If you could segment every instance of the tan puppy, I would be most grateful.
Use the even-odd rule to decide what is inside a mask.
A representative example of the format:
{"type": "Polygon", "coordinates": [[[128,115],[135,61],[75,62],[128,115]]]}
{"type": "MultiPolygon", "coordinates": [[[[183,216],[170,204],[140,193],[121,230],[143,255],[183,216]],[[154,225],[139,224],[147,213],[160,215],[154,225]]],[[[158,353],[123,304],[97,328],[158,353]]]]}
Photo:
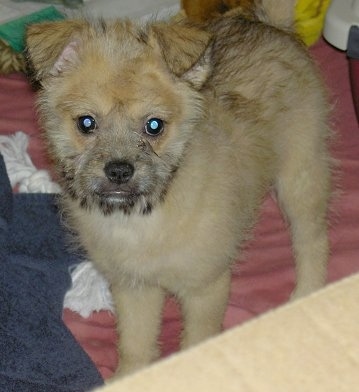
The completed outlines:
{"type": "Polygon", "coordinates": [[[117,310],[120,339],[121,373],[130,372],[156,359],[159,354],[157,343],[161,322],[161,311],[166,294],[175,295],[182,307],[184,319],[182,347],[188,347],[220,331],[229,292],[231,267],[256,220],[263,199],[271,187],[275,189],[279,203],[290,225],[296,262],[297,282],[294,297],[301,296],[321,287],[325,283],[328,248],[326,215],[330,189],[330,159],[327,147],[329,132],[327,121],[328,107],[321,80],[304,47],[288,32],[262,22],[263,9],[258,9],[258,20],[248,20],[236,14],[215,19],[201,29],[179,22],[138,24],[127,21],[98,21],[72,20],[34,25],[29,28],[27,40],[29,57],[42,86],[39,97],[39,109],[51,152],[62,179],[64,213],[70,225],[78,234],[78,241],[110,282],[117,310]]]}

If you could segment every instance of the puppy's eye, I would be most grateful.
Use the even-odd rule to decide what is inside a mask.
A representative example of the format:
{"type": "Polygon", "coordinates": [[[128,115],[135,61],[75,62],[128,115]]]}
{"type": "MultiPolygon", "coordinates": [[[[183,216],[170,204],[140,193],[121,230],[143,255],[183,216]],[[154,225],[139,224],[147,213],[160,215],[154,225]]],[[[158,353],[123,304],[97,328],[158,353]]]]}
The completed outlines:
{"type": "Polygon", "coordinates": [[[158,135],[162,132],[164,128],[164,121],[158,118],[150,118],[145,125],[145,131],[148,135],[152,136],[156,136],[158,135]]]}
{"type": "Polygon", "coordinates": [[[77,120],[77,126],[80,131],[85,134],[89,134],[93,132],[96,129],[97,125],[96,121],[93,117],[89,115],[84,115],[86,116],[80,116],[77,120]]]}

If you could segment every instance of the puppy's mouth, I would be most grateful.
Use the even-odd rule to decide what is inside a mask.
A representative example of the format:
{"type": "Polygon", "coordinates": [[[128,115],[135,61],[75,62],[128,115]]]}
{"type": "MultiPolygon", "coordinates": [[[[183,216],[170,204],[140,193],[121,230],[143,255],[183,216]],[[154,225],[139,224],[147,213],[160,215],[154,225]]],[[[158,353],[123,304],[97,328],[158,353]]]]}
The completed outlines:
{"type": "Polygon", "coordinates": [[[104,215],[110,215],[116,211],[120,211],[128,216],[133,213],[137,213],[143,215],[150,215],[153,209],[153,203],[150,194],[144,189],[140,190],[137,184],[133,181],[123,184],[117,184],[103,178],[92,181],[92,198],[85,197],[80,204],[85,208],[90,208],[95,204],[104,215]]]}
{"type": "Polygon", "coordinates": [[[94,187],[94,192],[101,200],[105,200],[109,202],[122,204],[126,204],[128,203],[132,204],[142,195],[135,187],[128,184],[121,184],[121,185],[104,180],[96,183],[94,187]]]}

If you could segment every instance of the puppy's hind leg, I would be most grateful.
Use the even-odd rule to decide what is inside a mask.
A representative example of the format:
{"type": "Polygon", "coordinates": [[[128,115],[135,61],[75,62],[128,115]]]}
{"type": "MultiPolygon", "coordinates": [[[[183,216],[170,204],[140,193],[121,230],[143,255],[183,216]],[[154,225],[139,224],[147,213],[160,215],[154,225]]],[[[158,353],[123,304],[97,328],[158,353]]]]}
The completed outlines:
{"type": "Polygon", "coordinates": [[[282,162],[276,184],[276,188],[279,204],[290,225],[292,244],[295,259],[296,275],[296,286],[291,298],[299,298],[325,285],[327,272],[327,265],[329,254],[329,245],[327,223],[327,215],[331,189],[331,179],[330,160],[325,144],[318,140],[312,143],[315,134],[313,129],[313,135],[301,135],[307,138],[306,142],[302,140],[297,140],[291,145],[295,147],[286,151],[285,158],[282,162]]]}

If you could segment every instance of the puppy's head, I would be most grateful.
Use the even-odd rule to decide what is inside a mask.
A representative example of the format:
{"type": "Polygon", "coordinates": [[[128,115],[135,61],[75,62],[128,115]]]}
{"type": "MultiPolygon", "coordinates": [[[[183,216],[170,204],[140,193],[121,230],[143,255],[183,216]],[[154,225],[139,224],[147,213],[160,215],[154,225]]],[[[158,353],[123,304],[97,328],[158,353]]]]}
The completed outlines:
{"type": "Polygon", "coordinates": [[[164,197],[183,158],[197,124],[203,114],[200,90],[209,73],[209,36],[204,32],[182,25],[153,24],[141,27],[128,21],[103,21],[67,20],[59,22],[38,24],[29,27],[27,33],[27,45],[28,57],[36,78],[40,82],[39,105],[40,115],[49,145],[62,178],[65,191],[85,208],[100,208],[105,214],[120,209],[127,213],[136,212],[148,213],[164,197]]]}

